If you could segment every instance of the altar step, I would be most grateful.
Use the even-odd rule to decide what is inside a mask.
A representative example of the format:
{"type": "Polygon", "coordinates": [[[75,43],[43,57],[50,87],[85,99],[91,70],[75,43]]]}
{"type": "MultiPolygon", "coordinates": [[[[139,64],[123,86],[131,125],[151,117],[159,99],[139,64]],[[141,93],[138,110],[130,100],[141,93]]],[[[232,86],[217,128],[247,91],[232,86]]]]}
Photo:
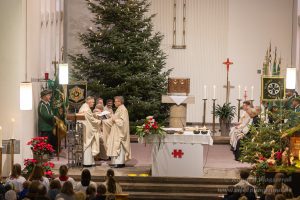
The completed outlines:
{"type": "MultiPolygon", "coordinates": [[[[220,196],[224,195],[227,187],[236,183],[236,180],[231,179],[215,178],[187,178],[165,177],[140,177],[118,176],[116,178],[123,188],[123,192],[129,194],[130,199],[135,200],[140,200],[145,199],[150,200],[169,199],[180,200],[178,199],[199,200],[221,200],[220,196]]],[[[92,180],[98,183],[104,182],[104,176],[93,176],[92,180]]],[[[79,182],[80,177],[78,176],[73,177],[79,182]]]]}

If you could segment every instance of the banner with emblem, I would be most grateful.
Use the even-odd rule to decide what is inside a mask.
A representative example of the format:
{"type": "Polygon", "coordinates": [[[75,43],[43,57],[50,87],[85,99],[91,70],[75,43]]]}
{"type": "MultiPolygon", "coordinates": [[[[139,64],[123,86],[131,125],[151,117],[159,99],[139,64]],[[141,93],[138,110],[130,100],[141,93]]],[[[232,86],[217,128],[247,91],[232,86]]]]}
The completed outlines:
{"type": "Polygon", "coordinates": [[[71,84],[67,85],[67,94],[69,105],[69,112],[78,112],[78,111],[83,103],[85,102],[85,99],[87,95],[87,84],[79,83],[77,84],[71,84]]]}
{"type": "Polygon", "coordinates": [[[262,100],[267,101],[277,100],[284,99],[285,97],[285,79],[284,77],[274,76],[263,76],[262,79],[261,93],[262,100]]]}

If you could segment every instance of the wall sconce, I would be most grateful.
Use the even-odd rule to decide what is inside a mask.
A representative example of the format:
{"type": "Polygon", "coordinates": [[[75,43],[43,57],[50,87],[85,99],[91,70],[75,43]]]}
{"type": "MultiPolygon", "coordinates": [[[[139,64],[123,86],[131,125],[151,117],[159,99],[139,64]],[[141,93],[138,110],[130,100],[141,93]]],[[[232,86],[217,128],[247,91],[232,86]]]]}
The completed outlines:
{"type": "Polygon", "coordinates": [[[32,110],[32,83],[30,82],[24,82],[20,83],[20,110],[32,110]]]}
{"type": "Polygon", "coordinates": [[[296,68],[287,68],[286,71],[286,89],[295,89],[296,85],[296,68]]]}
{"type": "Polygon", "coordinates": [[[64,64],[59,64],[59,84],[68,84],[69,80],[69,73],[68,64],[66,63],[64,64]]]}

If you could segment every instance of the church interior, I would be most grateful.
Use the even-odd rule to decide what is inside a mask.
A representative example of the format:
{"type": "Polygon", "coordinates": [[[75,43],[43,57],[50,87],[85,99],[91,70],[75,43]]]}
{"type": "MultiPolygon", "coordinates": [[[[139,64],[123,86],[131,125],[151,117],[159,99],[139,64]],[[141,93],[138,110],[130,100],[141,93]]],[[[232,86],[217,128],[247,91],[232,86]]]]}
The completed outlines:
{"type": "Polygon", "coordinates": [[[227,200],[252,199],[300,199],[300,86],[300,0],[90,0],[0,0],[0,91],[2,95],[0,103],[0,199],[16,200],[23,199],[179,199],[227,200]]]}

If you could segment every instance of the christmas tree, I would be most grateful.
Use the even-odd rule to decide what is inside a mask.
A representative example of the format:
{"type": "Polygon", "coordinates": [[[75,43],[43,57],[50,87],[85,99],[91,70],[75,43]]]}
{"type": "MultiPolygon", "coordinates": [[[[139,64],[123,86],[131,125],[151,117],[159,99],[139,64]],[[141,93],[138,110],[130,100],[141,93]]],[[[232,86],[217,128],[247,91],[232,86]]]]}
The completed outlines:
{"type": "Polygon", "coordinates": [[[281,102],[279,107],[268,113],[269,118],[272,118],[273,123],[266,123],[262,121],[258,127],[252,126],[249,133],[247,137],[243,138],[241,143],[242,143],[241,151],[242,155],[240,160],[244,162],[252,163],[252,171],[256,178],[256,182],[257,186],[264,186],[265,182],[264,178],[267,170],[272,171],[276,170],[281,171],[288,171],[293,170],[293,159],[290,150],[290,141],[288,136],[300,129],[299,125],[300,121],[299,114],[289,110],[285,110],[283,107],[283,103],[281,102]]]}
{"type": "Polygon", "coordinates": [[[130,118],[132,122],[142,119],[149,115],[157,116],[158,120],[165,119],[168,113],[167,107],[161,104],[161,95],[166,93],[167,80],[170,70],[164,70],[166,55],[159,47],[163,37],[160,33],[153,33],[153,25],[151,21],[155,15],[147,15],[150,4],[145,0],[102,0],[100,1],[88,1],[88,8],[94,15],[93,23],[94,27],[89,28],[86,33],[80,35],[80,39],[83,45],[88,51],[87,55],[82,54],[70,55],[74,69],[73,72],[73,77],[79,80],[86,80],[88,85],[88,89],[94,96],[100,96],[105,99],[112,98],[118,95],[122,95],[125,99],[125,104],[129,112],[130,118]]]}

